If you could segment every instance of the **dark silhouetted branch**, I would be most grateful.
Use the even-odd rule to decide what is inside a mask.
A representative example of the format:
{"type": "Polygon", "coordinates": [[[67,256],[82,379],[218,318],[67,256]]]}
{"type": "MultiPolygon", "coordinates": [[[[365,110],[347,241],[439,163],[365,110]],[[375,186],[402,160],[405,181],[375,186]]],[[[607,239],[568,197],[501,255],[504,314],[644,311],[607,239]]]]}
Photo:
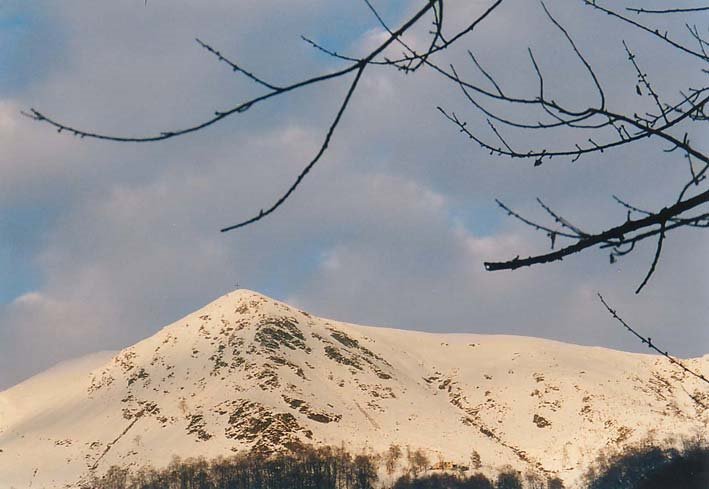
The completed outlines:
{"type": "Polygon", "coordinates": [[[676,365],[685,372],[709,384],[709,379],[704,375],[689,368],[680,361],[672,356],[666,351],[661,350],[656,344],[651,341],[651,338],[643,336],[639,333],[620,317],[615,310],[611,308],[600,293],[597,293],[597,295],[604,306],[611,315],[617,321],[626,329],[639,339],[642,343],[647,345],[651,349],[668,359],[672,364],[676,365]]]}
{"type": "Polygon", "coordinates": [[[666,221],[662,221],[660,224],[659,236],[654,257],[649,270],[647,274],[641,283],[638,287],[635,292],[637,294],[644,288],[653,274],[655,270],[661,254],[663,242],[664,242],[666,229],[666,221]]]}
{"type": "Polygon", "coordinates": [[[523,259],[517,258],[502,262],[484,262],[485,269],[489,271],[506,270],[513,270],[524,267],[561,260],[565,257],[579,252],[585,249],[613,240],[624,241],[626,235],[648,227],[661,224],[687,211],[709,202],[709,190],[698,195],[678,203],[657,213],[635,221],[629,220],[623,224],[594,235],[590,235],[580,240],[576,243],[551,253],[529,257],[523,259]]]}
{"type": "Polygon", "coordinates": [[[326,136],[319,150],[315,156],[298,176],[294,182],[284,194],[270,207],[266,210],[261,210],[258,215],[237,224],[221,229],[221,232],[227,232],[242,227],[260,220],[271,214],[283,204],[297,188],[301,183],[305,177],[320,159],[327,149],[336,128],[350,101],[352,96],[356,89],[366,65],[364,63],[357,72],[355,78],[350,86],[343,102],[340,107],[334,120],[327,131],[326,136]]]}
{"type": "Polygon", "coordinates": [[[630,7],[626,8],[626,10],[637,13],[642,14],[660,14],[683,13],[709,11],[709,5],[704,7],[691,7],[681,8],[659,9],[634,8],[630,7]]]}
{"type": "Polygon", "coordinates": [[[626,23],[644,31],[674,47],[682,51],[705,61],[707,61],[706,55],[700,52],[695,51],[669,38],[667,34],[662,34],[658,29],[654,29],[638,22],[634,21],[623,15],[610,9],[601,6],[594,0],[583,0],[584,3],[589,6],[616,18],[626,23]]]}
{"type": "Polygon", "coordinates": [[[269,83],[249,72],[223,56],[220,52],[202,41],[198,38],[194,39],[198,44],[211,53],[220,61],[230,66],[234,72],[239,72],[258,84],[274,91],[282,90],[283,88],[269,83]]]}

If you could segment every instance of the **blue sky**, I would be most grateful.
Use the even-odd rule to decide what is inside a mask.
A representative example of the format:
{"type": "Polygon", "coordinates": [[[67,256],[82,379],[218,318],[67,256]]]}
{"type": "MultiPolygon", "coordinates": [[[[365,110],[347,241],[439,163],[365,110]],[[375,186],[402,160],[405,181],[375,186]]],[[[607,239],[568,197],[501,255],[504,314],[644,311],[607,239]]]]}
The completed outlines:
{"type": "Polygon", "coordinates": [[[43,244],[41,238],[42,230],[51,224],[56,214],[42,205],[29,207],[19,206],[6,209],[0,215],[0,235],[3,239],[0,243],[0,269],[7,271],[6,279],[0,282],[0,303],[9,303],[22,294],[32,291],[40,285],[39,272],[32,260],[33,256],[43,244]]]}
{"type": "MultiPolygon", "coordinates": [[[[295,304],[314,313],[348,321],[423,330],[520,334],[636,351],[643,348],[611,322],[593,296],[600,290],[645,332],[681,356],[707,353],[707,265],[692,258],[708,239],[700,233],[677,233],[668,242],[654,281],[640,297],[633,294],[654,250],[650,245],[612,267],[605,253],[593,251],[558,264],[512,273],[490,274],[481,269],[483,260],[544,251],[549,240],[506,218],[493,202],[496,197],[532,216],[543,217],[534,201],[538,195],[567,216],[596,229],[625,216],[610,199],[616,192],[647,207],[661,205],[687,177],[650,142],[638,150],[575,162],[555,160],[536,168],[522,162],[493,158],[464,139],[436,112],[437,105],[456,109],[482,131],[486,123],[466,105],[457,89],[428,71],[406,76],[392,70],[369,70],[325,157],[282,211],[255,226],[224,235],[217,230],[267,206],[291,181],[317,148],[346,88],[336,81],[259,106],[197,134],[155,145],[127,145],[75,139],[19,115],[32,106],[69,123],[117,134],[139,134],[184,127],[261,90],[217,62],[193,42],[199,36],[264,77],[284,84],[340,65],[299,40],[301,33],[343,52],[363,53],[381,32],[362,1],[244,2],[237,10],[231,0],[218,0],[198,5],[190,1],[89,2],[82,0],[0,3],[0,301],[0,389],[64,359],[94,351],[124,348],[239,285],[295,304]]],[[[509,88],[529,87],[528,44],[536,49],[545,72],[565,74],[549,82],[564,97],[584,98],[584,82],[535,2],[509,0],[457,51],[453,50],[444,58],[471,74],[464,49],[472,48],[509,88]]],[[[635,104],[633,75],[618,44],[623,37],[641,52],[661,56],[662,49],[577,5],[559,0],[548,3],[597,63],[615,105],[635,104]]],[[[379,3],[384,16],[394,25],[419,3],[401,0],[379,3]]],[[[450,29],[486,6],[485,2],[451,2],[450,29]]],[[[667,72],[652,72],[658,84],[670,86],[678,80],[667,72]]],[[[519,144],[537,145],[539,140],[521,134],[519,144]]]]}
{"type": "Polygon", "coordinates": [[[24,14],[13,9],[9,9],[0,13],[0,39],[5,47],[0,54],[0,62],[3,66],[13,68],[3,70],[0,76],[0,91],[6,96],[17,90],[21,89],[25,84],[29,82],[29,75],[26,70],[27,64],[22,62],[20,58],[20,46],[25,42],[31,31],[33,24],[33,17],[26,13],[24,14]]]}
{"type": "MultiPolygon", "coordinates": [[[[24,2],[3,1],[0,5],[0,43],[3,47],[0,52],[0,99],[7,100],[20,96],[42,80],[51,69],[53,64],[43,52],[40,44],[56,44],[60,43],[58,34],[41,14],[41,10],[24,2]]],[[[41,196],[32,197],[26,196],[10,206],[4,206],[0,212],[0,270],[4,271],[4,278],[0,283],[0,303],[10,303],[16,298],[41,286],[39,272],[32,258],[42,245],[43,230],[50,226],[59,213],[41,200],[41,196]]],[[[4,164],[21,164],[21,161],[5,161],[4,164]]]]}
{"type": "Polygon", "coordinates": [[[4,47],[0,53],[0,66],[5,67],[0,74],[0,94],[4,97],[11,97],[22,93],[32,88],[35,83],[39,83],[56,65],[57,60],[52,58],[50,54],[59,50],[62,42],[62,37],[59,25],[53,25],[43,14],[37,3],[28,5],[28,2],[4,1],[0,5],[0,43],[4,47]]]}

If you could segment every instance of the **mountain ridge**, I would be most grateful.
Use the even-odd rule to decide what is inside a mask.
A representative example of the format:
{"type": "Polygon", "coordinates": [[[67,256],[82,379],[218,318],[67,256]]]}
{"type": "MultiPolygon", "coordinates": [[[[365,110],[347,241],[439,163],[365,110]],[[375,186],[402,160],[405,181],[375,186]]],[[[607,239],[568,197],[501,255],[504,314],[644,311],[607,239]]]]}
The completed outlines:
{"type": "MultiPolygon", "coordinates": [[[[354,325],[317,317],[257,293],[243,289],[224,296],[112,356],[104,363],[89,369],[91,361],[37,376],[0,393],[0,489],[13,486],[56,487],[76,483],[115,464],[136,467],[146,462],[161,466],[174,455],[202,455],[208,458],[244,450],[271,452],[303,444],[348,446],[355,450],[384,451],[391,443],[427,450],[432,456],[465,464],[475,449],[488,469],[506,464],[574,480],[600,449],[636,442],[648,436],[662,437],[707,432],[709,413],[690,399],[689,393],[709,401],[706,389],[660,357],[516,336],[428,333],[354,325]],[[60,392],[34,392],[61,383],[60,392]]],[[[693,368],[709,370],[709,357],[686,360],[693,368]]]]}

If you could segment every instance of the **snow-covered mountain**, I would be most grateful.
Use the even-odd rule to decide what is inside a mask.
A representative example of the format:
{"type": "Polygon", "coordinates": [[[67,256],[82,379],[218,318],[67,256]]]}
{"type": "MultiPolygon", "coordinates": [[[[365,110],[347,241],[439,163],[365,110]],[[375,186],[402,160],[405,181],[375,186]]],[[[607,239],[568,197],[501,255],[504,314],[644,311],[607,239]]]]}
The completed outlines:
{"type": "MultiPolygon", "coordinates": [[[[354,451],[384,452],[391,444],[426,449],[430,458],[468,464],[474,450],[479,453],[484,470],[507,465],[553,474],[571,483],[601,449],[633,443],[652,435],[657,439],[708,432],[709,412],[689,396],[709,405],[709,389],[660,357],[516,336],[435,334],[352,325],[319,318],[251,291],[239,290],[223,297],[120,353],[104,353],[61,364],[0,394],[0,489],[70,486],[113,465],[166,465],[174,455],[214,457],[244,450],[277,450],[297,443],[343,445],[354,451]]],[[[709,356],[686,361],[693,368],[709,374],[709,356]]]]}

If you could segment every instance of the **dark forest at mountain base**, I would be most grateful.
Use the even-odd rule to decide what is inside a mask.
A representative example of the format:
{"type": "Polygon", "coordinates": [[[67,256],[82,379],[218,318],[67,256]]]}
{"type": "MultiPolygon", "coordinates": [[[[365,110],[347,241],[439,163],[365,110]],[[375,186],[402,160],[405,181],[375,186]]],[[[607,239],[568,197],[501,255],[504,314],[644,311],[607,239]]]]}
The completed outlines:
{"type": "Polygon", "coordinates": [[[709,488],[709,445],[692,442],[684,445],[681,449],[673,448],[662,448],[655,446],[636,447],[626,450],[623,454],[608,458],[600,456],[595,465],[586,475],[587,489],[703,489],[709,488]]]}
{"type": "MultiPolygon", "coordinates": [[[[370,489],[381,487],[396,489],[564,489],[563,481],[555,477],[545,477],[535,473],[523,473],[507,467],[491,478],[479,473],[470,475],[468,471],[446,472],[432,469],[422,452],[407,452],[406,457],[409,467],[395,482],[388,484],[379,481],[377,470],[383,463],[391,468],[391,450],[387,455],[351,454],[343,448],[321,448],[303,447],[290,453],[267,456],[262,454],[241,454],[208,462],[204,459],[176,459],[163,470],[146,467],[133,471],[126,468],[112,467],[101,477],[95,477],[81,485],[82,489],[370,489]]],[[[602,453],[585,475],[583,487],[589,489],[709,489],[709,444],[696,442],[685,442],[681,448],[665,448],[649,445],[636,446],[612,457],[602,453]]]]}

